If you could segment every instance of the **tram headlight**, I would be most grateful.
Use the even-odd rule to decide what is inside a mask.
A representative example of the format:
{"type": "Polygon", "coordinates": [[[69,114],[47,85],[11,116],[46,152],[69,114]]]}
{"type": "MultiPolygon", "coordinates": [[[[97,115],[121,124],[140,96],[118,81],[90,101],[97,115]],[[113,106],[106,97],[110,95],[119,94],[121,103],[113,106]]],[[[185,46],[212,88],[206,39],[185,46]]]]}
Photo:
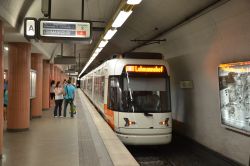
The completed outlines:
{"type": "Polygon", "coordinates": [[[130,125],[135,125],[136,123],[135,121],[131,121],[127,118],[124,118],[125,122],[125,127],[132,126],[130,125]]]}
{"type": "Polygon", "coordinates": [[[169,126],[168,121],[169,123],[169,118],[167,118],[163,121],[159,122],[160,125],[164,125],[169,126]]]}

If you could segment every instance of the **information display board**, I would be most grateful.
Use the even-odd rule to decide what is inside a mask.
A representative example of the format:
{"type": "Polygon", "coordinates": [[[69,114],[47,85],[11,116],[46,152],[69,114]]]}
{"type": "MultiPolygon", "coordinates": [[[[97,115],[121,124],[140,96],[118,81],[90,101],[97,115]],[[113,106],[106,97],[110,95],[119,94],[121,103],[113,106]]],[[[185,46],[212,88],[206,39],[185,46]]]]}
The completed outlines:
{"type": "Polygon", "coordinates": [[[30,73],[30,97],[31,99],[36,97],[36,71],[35,70],[31,70],[30,73]]]}
{"type": "Polygon", "coordinates": [[[243,62],[224,64],[219,65],[219,82],[220,96],[220,100],[221,120],[223,125],[231,129],[233,129],[246,134],[250,135],[250,61],[248,62],[243,62]]]}
{"type": "Polygon", "coordinates": [[[91,23],[89,22],[84,21],[79,21],[59,20],[54,20],[52,19],[48,20],[44,19],[40,19],[39,22],[39,38],[43,39],[50,39],[69,40],[82,41],[91,40],[92,36],[91,29],[91,23]]]}

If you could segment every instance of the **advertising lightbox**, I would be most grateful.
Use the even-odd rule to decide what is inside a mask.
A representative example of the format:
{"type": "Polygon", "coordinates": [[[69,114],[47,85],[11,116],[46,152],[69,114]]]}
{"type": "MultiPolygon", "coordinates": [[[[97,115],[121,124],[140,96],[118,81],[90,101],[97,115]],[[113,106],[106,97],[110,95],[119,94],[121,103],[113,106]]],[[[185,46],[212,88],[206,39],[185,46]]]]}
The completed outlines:
{"type": "Polygon", "coordinates": [[[220,98],[220,102],[221,120],[222,124],[227,127],[249,135],[250,135],[250,61],[246,62],[243,62],[224,64],[219,65],[219,82],[220,98]]]}
{"type": "Polygon", "coordinates": [[[36,78],[37,80],[36,75],[37,74],[35,70],[30,70],[30,98],[32,99],[36,97],[36,78]]]}

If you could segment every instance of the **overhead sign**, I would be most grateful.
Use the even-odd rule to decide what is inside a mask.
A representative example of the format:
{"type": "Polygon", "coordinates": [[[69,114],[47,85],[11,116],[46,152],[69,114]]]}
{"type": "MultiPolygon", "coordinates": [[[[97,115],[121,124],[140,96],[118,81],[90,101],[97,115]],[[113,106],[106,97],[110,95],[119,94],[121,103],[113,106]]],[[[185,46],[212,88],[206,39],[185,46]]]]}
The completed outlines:
{"type": "Polygon", "coordinates": [[[91,22],[76,21],[62,20],[53,20],[40,19],[39,22],[39,38],[44,39],[48,39],[65,40],[69,40],[82,41],[91,40],[92,35],[91,28],[91,22]]]}
{"type": "Polygon", "coordinates": [[[67,65],[72,64],[76,64],[76,57],[72,56],[57,56],[59,57],[55,57],[54,60],[54,64],[62,64],[67,65]]]}
{"type": "Polygon", "coordinates": [[[36,26],[37,22],[36,18],[25,18],[24,23],[24,36],[28,39],[35,39],[36,37],[36,26]]]}

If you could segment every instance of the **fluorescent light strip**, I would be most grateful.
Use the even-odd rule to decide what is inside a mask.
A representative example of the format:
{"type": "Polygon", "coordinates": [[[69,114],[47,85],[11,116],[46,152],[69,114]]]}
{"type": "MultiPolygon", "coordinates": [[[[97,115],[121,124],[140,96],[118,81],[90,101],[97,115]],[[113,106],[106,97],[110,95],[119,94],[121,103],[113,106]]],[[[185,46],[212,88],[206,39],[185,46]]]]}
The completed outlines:
{"type": "Polygon", "coordinates": [[[106,41],[102,40],[99,45],[98,47],[104,48],[108,42],[109,41],[106,41]]]}
{"type": "Polygon", "coordinates": [[[98,54],[102,51],[103,48],[98,47],[95,51],[95,53],[99,53],[98,54]]]}
{"type": "Polygon", "coordinates": [[[6,46],[4,46],[4,49],[7,51],[10,49],[6,46]]]}
{"type": "Polygon", "coordinates": [[[99,53],[94,52],[96,53],[92,54],[92,57],[96,57],[99,53]]]}
{"type": "Polygon", "coordinates": [[[122,26],[123,24],[131,14],[132,12],[132,10],[127,12],[123,11],[120,11],[120,12],[116,18],[112,25],[112,27],[117,28],[122,26]]]}
{"type": "Polygon", "coordinates": [[[79,75],[79,76],[83,74],[83,73],[87,68],[93,61],[98,55],[101,51],[103,48],[97,48],[88,61],[79,75]]]}
{"type": "Polygon", "coordinates": [[[140,4],[142,0],[127,0],[127,4],[131,5],[135,5],[140,4]]]}
{"type": "Polygon", "coordinates": [[[117,31],[116,29],[112,30],[111,29],[109,30],[108,31],[104,37],[103,39],[108,40],[109,40],[114,36],[117,31]]]}
{"type": "MultiPolygon", "coordinates": [[[[92,55],[91,57],[79,75],[79,76],[83,74],[83,73],[91,63],[98,55],[106,45],[109,42],[104,40],[109,40],[114,36],[117,31],[117,29],[111,30],[113,29],[109,29],[108,31],[103,38],[104,39],[100,43],[98,47],[92,55]]],[[[114,21],[112,25],[113,28],[117,28],[122,26],[123,24],[128,18],[132,13],[132,10],[127,12],[123,11],[120,11],[120,12],[114,21]]],[[[141,3],[142,0],[127,0],[127,4],[133,5],[137,5],[137,4],[141,3]]]]}

